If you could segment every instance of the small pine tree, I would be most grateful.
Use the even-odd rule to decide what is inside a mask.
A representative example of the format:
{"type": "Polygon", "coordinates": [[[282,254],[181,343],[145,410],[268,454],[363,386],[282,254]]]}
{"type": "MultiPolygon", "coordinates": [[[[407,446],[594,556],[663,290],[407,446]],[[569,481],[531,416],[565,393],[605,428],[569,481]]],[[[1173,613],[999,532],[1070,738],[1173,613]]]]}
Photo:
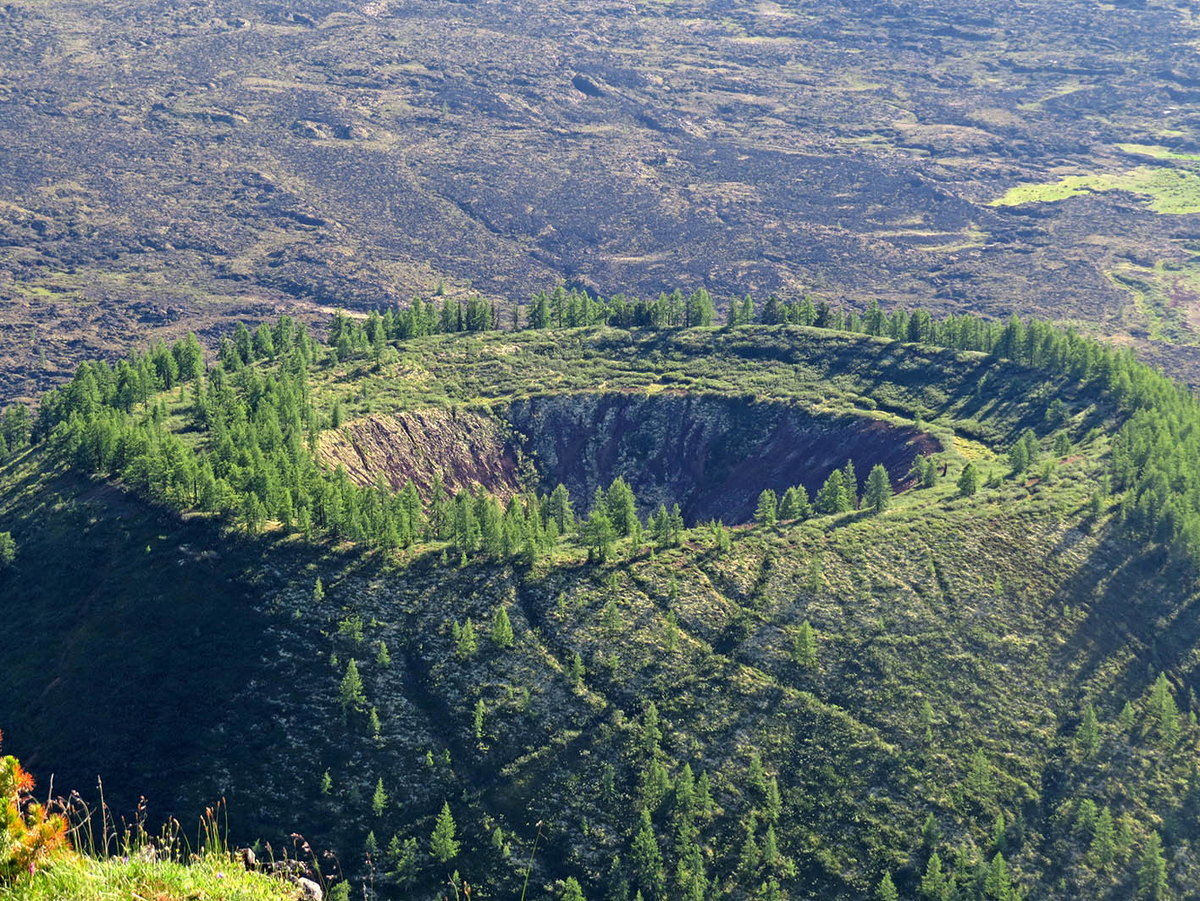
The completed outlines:
{"type": "Polygon", "coordinates": [[[1157,831],[1151,833],[1143,852],[1137,876],[1139,901],[1165,901],[1169,896],[1166,863],[1163,854],[1161,839],[1157,831]]]}
{"type": "Polygon", "coordinates": [[[848,500],[849,504],[849,509],[855,509],[858,505],[858,483],[855,468],[852,460],[848,460],[842,471],[842,479],[848,500]]]}
{"type": "Polygon", "coordinates": [[[430,852],[440,863],[445,864],[457,856],[459,852],[459,844],[455,839],[455,832],[456,828],[448,802],[444,802],[443,807],[436,820],[435,827],[431,836],[430,852]]]}
{"type": "Polygon", "coordinates": [[[780,520],[803,520],[808,518],[811,513],[811,507],[808,495],[803,485],[789,487],[784,494],[780,505],[779,516],[780,520]]]}
{"type": "Polygon", "coordinates": [[[773,823],[778,821],[782,811],[782,799],[778,784],[777,776],[770,776],[767,782],[765,809],[766,816],[769,821],[773,823]]]}
{"type": "Polygon", "coordinates": [[[369,727],[373,737],[376,742],[381,742],[381,722],[376,707],[372,707],[369,719],[369,727]]]}
{"type": "Polygon", "coordinates": [[[661,901],[665,897],[666,881],[661,853],[654,832],[649,811],[642,807],[639,828],[634,837],[631,848],[632,865],[641,889],[645,891],[645,896],[653,901],[661,901]]]}
{"type": "Polygon", "coordinates": [[[322,795],[329,795],[332,791],[332,780],[330,772],[327,768],[322,775],[320,783],[320,791],[322,795]]]}
{"type": "Polygon", "coordinates": [[[324,599],[325,595],[322,580],[318,577],[315,581],[314,587],[312,593],[312,599],[314,604],[318,604],[324,599]]]}
{"type": "Polygon", "coordinates": [[[927,816],[922,827],[922,849],[931,854],[937,847],[941,840],[941,831],[934,815],[931,811],[927,816]]]}
{"type": "Polygon", "coordinates": [[[853,507],[845,486],[843,474],[840,470],[834,470],[819,490],[813,503],[813,510],[820,515],[830,515],[850,511],[853,507]]]}
{"type": "Polygon", "coordinates": [[[1088,861],[1090,866],[1101,872],[1109,872],[1117,856],[1116,837],[1114,822],[1109,807],[1105,806],[1097,817],[1088,853],[1088,861]]]}
{"type": "Polygon", "coordinates": [[[948,901],[951,884],[943,869],[941,858],[936,851],[931,854],[919,885],[919,897],[924,901],[948,901]]]}
{"type": "Polygon", "coordinates": [[[815,670],[818,664],[816,640],[815,632],[807,619],[800,626],[793,643],[793,658],[798,665],[807,670],[815,670]]]}
{"type": "Polygon", "coordinates": [[[1085,759],[1089,759],[1097,753],[1100,741],[1099,726],[1094,706],[1089,702],[1084,709],[1080,724],[1076,734],[1076,743],[1080,752],[1085,759]]]}
{"type": "Polygon", "coordinates": [[[622,618],[615,598],[610,597],[602,611],[601,616],[601,621],[604,628],[610,633],[614,633],[620,630],[622,623],[622,618]]]}
{"type": "Polygon", "coordinates": [[[876,894],[878,901],[898,901],[899,898],[897,890],[891,876],[890,872],[886,872],[880,882],[876,894]]]}
{"type": "Polygon", "coordinates": [[[393,835],[388,846],[386,859],[390,869],[389,873],[402,888],[409,888],[415,879],[416,873],[417,841],[413,838],[408,838],[402,843],[397,835],[393,835]]]}
{"type": "Polygon", "coordinates": [[[472,656],[477,650],[477,641],[473,624],[469,616],[461,628],[456,645],[456,655],[461,660],[465,660],[472,656]]]}
{"type": "Polygon", "coordinates": [[[505,607],[499,606],[494,614],[491,635],[493,643],[500,649],[506,649],[512,647],[514,639],[513,629],[505,607]]]}
{"type": "Polygon", "coordinates": [[[486,712],[486,707],[482,698],[478,699],[474,710],[473,729],[476,741],[481,741],[483,736],[484,719],[486,712]]]}
{"type": "Polygon", "coordinates": [[[372,811],[375,817],[380,817],[386,809],[389,800],[384,788],[383,780],[380,778],[375,789],[372,800],[372,811]]]}
{"type": "Polygon", "coordinates": [[[960,496],[967,497],[975,495],[978,490],[979,480],[978,471],[973,463],[968,462],[964,467],[957,482],[958,491],[960,496]]]}
{"type": "Polygon", "coordinates": [[[379,644],[379,648],[376,657],[376,661],[379,666],[384,669],[389,669],[391,662],[391,657],[386,642],[381,640],[379,644]]]}
{"type": "Polygon", "coordinates": [[[1008,457],[1011,470],[1014,476],[1021,475],[1028,469],[1029,463],[1028,447],[1025,441],[1019,440],[1010,449],[1008,457]]]}
{"type": "Polygon", "coordinates": [[[773,868],[778,864],[780,859],[774,825],[768,825],[767,829],[764,835],[761,851],[762,861],[766,867],[773,868]]]}
{"type": "Polygon", "coordinates": [[[351,709],[359,711],[364,709],[366,701],[363,685],[355,659],[351,658],[348,662],[345,673],[341,683],[339,695],[343,711],[347,712],[351,709]]]}
{"type": "Polygon", "coordinates": [[[777,523],[778,509],[776,493],[771,489],[765,489],[759,494],[755,515],[756,522],[765,528],[771,528],[777,523]]]}
{"type": "Polygon", "coordinates": [[[579,882],[573,877],[568,877],[565,881],[561,896],[561,901],[586,901],[579,882]]]}
{"type": "Polygon", "coordinates": [[[877,464],[871,470],[868,477],[864,499],[866,504],[874,514],[879,514],[887,510],[891,506],[892,490],[890,478],[883,464],[877,464]]]}
{"type": "Polygon", "coordinates": [[[1179,712],[1168,681],[1165,674],[1160,673],[1151,692],[1149,707],[1149,712],[1152,723],[1157,727],[1161,741],[1168,745],[1173,744],[1179,736],[1179,712]]]}

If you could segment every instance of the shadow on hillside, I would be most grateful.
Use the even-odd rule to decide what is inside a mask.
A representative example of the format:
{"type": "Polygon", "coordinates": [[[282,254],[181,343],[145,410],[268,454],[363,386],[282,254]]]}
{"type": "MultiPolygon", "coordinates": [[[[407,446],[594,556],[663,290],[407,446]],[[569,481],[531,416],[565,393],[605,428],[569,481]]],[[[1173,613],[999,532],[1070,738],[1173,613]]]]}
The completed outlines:
{"type": "MultiPolygon", "coordinates": [[[[107,802],[116,813],[130,815],[143,794],[151,801],[151,823],[176,814],[186,825],[229,791],[228,769],[255,752],[256,734],[230,734],[225,728],[230,701],[251,678],[259,659],[274,652],[267,637],[267,619],[254,607],[260,590],[255,584],[272,539],[223,534],[216,524],[200,518],[183,519],[173,512],[141,501],[108,484],[60,474],[39,488],[36,469],[17,483],[17,491],[38,490],[40,502],[8,511],[3,524],[19,537],[20,570],[0,583],[0,617],[23,641],[0,670],[0,726],[5,730],[6,750],[21,757],[48,791],[52,774],[55,795],[77,790],[89,798],[102,777],[107,802]]],[[[264,734],[272,730],[265,710],[240,710],[242,722],[258,722],[264,734]]]]}
{"type": "Polygon", "coordinates": [[[1192,682],[1194,664],[1189,663],[1200,646],[1200,595],[1191,566],[1160,548],[1140,549],[1111,526],[1087,561],[1057,596],[1060,600],[1086,613],[1058,654],[1061,668],[1076,667],[1080,686],[1098,677],[1099,698],[1108,706],[1107,716],[1115,716],[1126,700],[1137,700],[1161,672],[1173,673],[1175,686],[1192,682]],[[1115,654],[1132,647],[1132,656],[1111,673],[1105,672],[1115,654]]]}

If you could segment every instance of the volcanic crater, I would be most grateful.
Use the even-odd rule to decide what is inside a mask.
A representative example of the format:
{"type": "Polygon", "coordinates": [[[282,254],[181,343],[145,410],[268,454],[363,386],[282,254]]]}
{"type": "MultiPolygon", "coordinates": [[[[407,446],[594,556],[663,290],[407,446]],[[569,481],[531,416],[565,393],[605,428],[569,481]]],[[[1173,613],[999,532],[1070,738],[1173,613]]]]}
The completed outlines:
{"type": "Polygon", "coordinates": [[[560,482],[568,488],[580,513],[587,509],[596,490],[620,476],[632,486],[642,514],[677,502],[688,524],[718,519],[733,525],[751,520],[759,493],[768,487],[780,494],[791,485],[804,485],[812,496],[833,470],[853,460],[861,488],[872,466],[884,464],[897,491],[909,486],[913,459],[942,450],[936,438],[920,430],[864,416],[815,412],[797,406],[747,397],[699,393],[611,393],[540,396],[516,400],[490,411],[473,408],[431,409],[365,416],[325,435],[319,453],[330,466],[343,465],[354,482],[368,484],[380,478],[397,489],[410,478],[426,498],[437,476],[449,492],[480,486],[504,499],[532,487],[547,492],[560,482]]]}

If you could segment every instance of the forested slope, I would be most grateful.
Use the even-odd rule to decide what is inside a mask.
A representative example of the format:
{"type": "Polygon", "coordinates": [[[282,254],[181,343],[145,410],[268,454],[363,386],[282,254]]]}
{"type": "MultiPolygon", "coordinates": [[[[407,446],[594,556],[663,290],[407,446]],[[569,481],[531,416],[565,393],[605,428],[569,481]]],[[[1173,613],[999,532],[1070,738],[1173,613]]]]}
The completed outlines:
{"type": "Polygon", "coordinates": [[[161,348],[114,371],[86,369],[34,419],[34,447],[16,447],[1,470],[0,530],[12,531],[18,556],[0,577],[0,612],[22,637],[0,679],[0,716],[12,751],[74,788],[103,772],[109,797],[130,806],[145,793],[166,815],[227,796],[238,836],[274,842],[296,830],[382,896],[435,892],[456,872],[482,897],[515,896],[532,857],[531,893],[593,898],[842,897],[999,898],[1184,897],[1197,882],[1196,649],[1192,401],[1124,356],[1037,324],[912,319],[711,328],[567,329],[401,335],[393,315],[378,340],[372,322],[336,324],[326,351],[286,321],[224,349],[221,368],[182,376],[187,348],[161,348]],[[357,468],[326,469],[333,446],[350,453],[366,422],[384,448],[387,428],[431,427],[442,442],[466,434],[512,466],[496,484],[451,471],[453,455],[359,456],[357,468]],[[726,507],[687,504],[708,486],[746,488],[749,473],[765,482],[726,507]],[[810,428],[838,437],[790,459],[810,428]],[[576,445],[564,422],[586,434],[612,437],[576,445]],[[686,474],[682,444],[706,465],[686,474]]]}

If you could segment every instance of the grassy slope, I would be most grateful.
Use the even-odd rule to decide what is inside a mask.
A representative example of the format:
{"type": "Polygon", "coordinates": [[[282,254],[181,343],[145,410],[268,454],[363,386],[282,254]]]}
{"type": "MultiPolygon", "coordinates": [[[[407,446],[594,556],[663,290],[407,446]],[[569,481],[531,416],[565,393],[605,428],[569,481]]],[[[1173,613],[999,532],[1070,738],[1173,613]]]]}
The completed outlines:
{"type": "Polygon", "coordinates": [[[114,858],[100,859],[84,856],[68,855],[57,859],[46,868],[10,887],[0,886],[0,900],[5,901],[106,901],[113,898],[141,898],[150,901],[183,901],[202,898],[211,901],[293,901],[301,896],[295,887],[257,873],[247,873],[238,860],[206,856],[190,864],[114,858]]]}
{"type": "MultiPolygon", "coordinates": [[[[1136,843],[1153,827],[1167,826],[1175,884],[1187,885],[1196,867],[1183,799],[1196,728],[1170,753],[1158,748],[1139,699],[1161,669],[1180,687],[1195,680],[1195,585],[1166,559],[1125,546],[1104,517],[1092,523],[1082,509],[1103,468],[1105,414],[1065,386],[973,356],[914,349],[854,336],[756,329],[637,338],[609,331],[413,341],[390,371],[350,365],[317,374],[317,403],[357,413],[564,389],[701,389],[786,397],[825,408],[908,418],[917,408],[946,443],[949,477],[938,488],[907,493],[879,520],[859,514],[737,533],[730,557],[717,556],[705,531],[694,530],[683,548],[591,568],[570,544],[531,571],[484,563],[445,567],[439,546],[412,549],[396,561],[271,537],[251,542],[198,521],[178,522],[108,489],[89,488],[31,455],[6,467],[0,521],[22,544],[21,570],[0,584],[0,613],[51,651],[20,655],[1,673],[0,710],[11,748],[37,771],[66,753],[73,776],[135,760],[113,781],[184,809],[226,793],[243,836],[303,832],[337,848],[348,865],[360,858],[366,835],[419,839],[421,886],[433,887],[455,866],[487,897],[513,895],[537,819],[547,823],[533,878],[542,885],[573,874],[598,898],[614,854],[626,859],[645,758],[637,748],[638,720],[651,699],[664,717],[663,762],[673,777],[686,761],[711,776],[718,812],[700,825],[707,870],[720,886],[753,891],[770,872],[736,875],[745,818],[764,804],[748,773],[753,751],[782,787],[779,849],[795,866],[774,871],[792,897],[861,897],[887,868],[909,887],[925,861],[918,834],[927,812],[938,818],[944,856],[964,842],[985,860],[996,815],[1025,834],[1005,851],[1032,897],[1126,897],[1134,863],[1100,876],[1080,867],[1071,806],[1088,796],[1134,816],[1136,843]],[[968,501],[954,497],[953,480],[965,458],[1001,471],[995,451],[1028,423],[1044,429],[1044,402],[1057,394],[1068,401],[1079,455],[1057,463],[1050,482],[1004,483],[968,501]],[[356,658],[383,728],[375,739],[362,714],[341,715],[336,688],[347,658],[356,658]],[[425,855],[435,811],[450,801],[465,851],[447,868],[425,855]],[[1103,724],[1103,753],[1081,763],[1070,742],[1083,700],[1094,699],[1103,724]],[[801,671],[787,653],[797,625],[807,617],[819,634],[819,672],[801,671]],[[456,658],[448,624],[470,616],[480,628],[480,650],[468,661],[456,658]],[[487,624],[498,603],[506,606],[518,637],[510,652],[490,647],[487,624]],[[363,641],[337,635],[337,622],[353,611],[366,623],[363,641]],[[371,794],[380,778],[391,798],[381,817],[371,813],[371,794]],[[1125,700],[1139,702],[1132,732],[1115,724],[1125,700]],[[580,687],[565,675],[576,652],[588,669],[580,687]],[[934,709],[931,744],[919,719],[923,699],[934,709]],[[487,709],[481,741],[472,732],[477,700],[487,709]],[[974,752],[983,751],[987,779],[971,776],[974,752]],[[317,574],[328,588],[323,603],[310,598],[317,574]],[[374,661],[381,639],[393,657],[388,668],[374,661]],[[506,849],[490,845],[495,825],[508,836],[506,849]],[[325,769],[334,781],[331,795],[318,790],[325,769]],[[141,674],[135,680],[103,679],[111,671],[141,674]],[[183,703],[185,721],[166,720],[183,703]]],[[[655,817],[670,873],[674,865],[668,803],[655,817]]]]}

